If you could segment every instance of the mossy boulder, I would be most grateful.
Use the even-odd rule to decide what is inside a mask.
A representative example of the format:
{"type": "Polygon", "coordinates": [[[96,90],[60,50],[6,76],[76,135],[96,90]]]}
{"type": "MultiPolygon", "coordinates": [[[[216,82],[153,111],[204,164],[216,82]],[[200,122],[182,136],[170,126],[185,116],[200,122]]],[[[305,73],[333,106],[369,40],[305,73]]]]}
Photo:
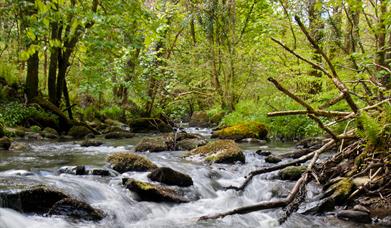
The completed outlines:
{"type": "Polygon", "coordinates": [[[11,143],[12,143],[10,139],[7,137],[3,137],[1,138],[0,139],[0,150],[3,149],[3,150],[7,150],[11,147],[11,143]]]}
{"type": "Polygon", "coordinates": [[[132,179],[124,179],[123,182],[127,189],[131,191],[136,193],[139,197],[141,201],[164,202],[183,203],[189,201],[184,198],[178,193],[174,190],[170,188],[160,186],[153,184],[132,179]]]}
{"type": "Polygon", "coordinates": [[[265,162],[270,163],[274,163],[272,164],[278,163],[283,160],[279,157],[274,155],[270,155],[265,158],[265,162]]]}
{"type": "Polygon", "coordinates": [[[41,127],[36,125],[34,125],[30,127],[30,131],[35,133],[39,133],[41,131],[41,127]]]}
{"type": "Polygon", "coordinates": [[[137,118],[139,119],[134,119],[129,122],[128,124],[132,131],[137,133],[156,132],[170,132],[174,131],[170,124],[163,120],[159,118],[137,118]]]}
{"type": "Polygon", "coordinates": [[[17,191],[12,191],[0,192],[0,207],[4,207],[13,209],[20,212],[27,213],[33,213],[42,214],[47,213],[54,204],[62,199],[69,198],[69,196],[58,190],[47,187],[46,186],[38,185],[25,189],[17,191]]]}
{"type": "Polygon", "coordinates": [[[148,151],[151,152],[156,152],[167,151],[168,149],[168,147],[166,141],[163,137],[145,137],[147,138],[143,138],[137,145],[136,144],[135,151],[140,152],[148,151]]]}
{"type": "Polygon", "coordinates": [[[209,117],[207,113],[203,111],[196,111],[195,113],[194,111],[190,119],[189,126],[192,127],[207,127],[211,124],[210,123],[209,117]]]}
{"type": "Polygon", "coordinates": [[[208,161],[218,163],[234,163],[238,161],[244,163],[245,161],[245,157],[243,153],[237,144],[232,140],[220,140],[216,141],[210,142],[209,143],[203,146],[194,149],[190,151],[189,155],[197,155],[206,156],[206,161],[208,161]]]}
{"type": "Polygon", "coordinates": [[[154,181],[160,182],[169,185],[175,185],[183,187],[187,187],[193,185],[193,183],[192,178],[188,175],[174,170],[168,167],[161,167],[154,170],[149,174],[148,173],[148,178],[154,181]]]}
{"type": "Polygon", "coordinates": [[[74,126],[68,131],[68,135],[69,135],[76,139],[81,139],[90,134],[92,134],[92,131],[86,127],[84,126],[80,126],[80,125],[78,126],[74,126]]]}
{"type": "Polygon", "coordinates": [[[51,208],[48,213],[48,215],[55,215],[66,216],[70,218],[75,219],[93,221],[98,221],[104,218],[104,213],[100,210],[94,208],[88,204],[84,202],[75,199],[69,198],[65,198],[55,203],[51,208]]]}
{"type": "Polygon", "coordinates": [[[119,139],[130,138],[134,137],[134,133],[127,132],[123,131],[116,131],[114,132],[110,132],[105,135],[105,138],[108,139],[119,139]]]}
{"type": "Polygon", "coordinates": [[[266,139],[267,135],[268,132],[266,128],[263,124],[256,122],[249,122],[247,123],[234,125],[229,127],[224,128],[220,130],[214,131],[212,135],[213,138],[228,139],[236,140],[240,140],[248,138],[265,139],[266,139]]]}
{"type": "Polygon", "coordinates": [[[49,127],[47,127],[43,129],[41,133],[40,133],[42,137],[46,138],[53,139],[59,138],[59,134],[58,134],[57,130],[54,129],[49,127]]]}
{"type": "Polygon", "coordinates": [[[120,173],[122,173],[130,171],[148,171],[157,168],[155,164],[145,157],[134,153],[126,152],[118,152],[111,155],[107,158],[107,160],[111,165],[112,169],[120,173]]]}
{"type": "Polygon", "coordinates": [[[191,150],[196,148],[202,146],[206,145],[208,142],[206,139],[192,138],[188,139],[185,139],[180,141],[176,143],[176,149],[181,150],[191,150]]]}
{"type": "Polygon", "coordinates": [[[345,177],[340,179],[330,186],[325,193],[325,196],[329,196],[332,200],[333,199],[336,205],[341,205],[346,202],[347,199],[352,191],[354,187],[353,181],[350,179],[345,177]]]}
{"type": "Polygon", "coordinates": [[[283,180],[292,180],[290,181],[298,180],[301,176],[306,170],[306,167],[302,166],[289,166],[279,171],[279,178],[283,180]]]}

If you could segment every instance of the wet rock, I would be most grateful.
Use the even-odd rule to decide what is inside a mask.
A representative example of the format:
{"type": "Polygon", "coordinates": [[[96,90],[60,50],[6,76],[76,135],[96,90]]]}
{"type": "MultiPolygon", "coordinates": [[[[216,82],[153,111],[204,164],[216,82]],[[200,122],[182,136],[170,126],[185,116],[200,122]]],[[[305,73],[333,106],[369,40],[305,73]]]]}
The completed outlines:
{"type": "Polygon", "coordinates": [[[11,143],[12,143],[10,139],[7,137],[4,137],[0,138],[0,151],[1,149],[5,150],[9,150],[10,146],[11,148],[11,143]]]}
{"type": "Polygon", "coordinates": [[[306,167],[302,166],[289,166],[279,171],[279,178],[283,180],[292,180],[290,181],[298,180],[301,176],[306,170],[306,167]]]}
{"type": "Polygon", "coordinates": [[[267,133],[266,127],[262,124],[257,122],[247,122],[249,123],[240,124],[221,129],[213,132],[212,137],[215,138],[225,139],[240,140],[247,138],[264,139],[266,139],[267,133]]]}
{"type": "Polygon", "coordinates": [[[40,133],[42,137],[51,139],[55,139],[59,138],[58,132],[54,129],[49,127],[45,127],[47,128],[44,128],[42,132],[40,133]]]}
{"type": "Polygon", "coordinates": [[[75,199],[69,198],[65,198],[55,203],[51,208],[48,213],[48,215],[55,215],[66,216],[75,219],[87,220],[92,221],[98,221],[104,218],[104,215],[102,211],[94,208],[92,207],[88,204],[84,202],[75,199]]]}
{"type": "Polygon", "coordinates": [[[59,201],[68,197],[67,195],[58,190],[52,189],[48,187],[44,186],[36,186],[15,192],[14,191],[0,192],[0,207],[4,207],[13,209],[20,212],[27,213],[33,213],[42,214],[47,213],[54,204],[59,201]]]}
{"type": "Polygon", "coordinates": [[[106,134],[105,137],[107,139],[117,139],[130,138],[134,137],[134,133],[127,132],[123,131],[117,131],[115,132],[111,132],[106,134]]]}
{"type": "Polygon", "coordinates": [[[203,146],[194,149],[190,151],[189,155],[196,155],[207,156],[206,159],[207,161],[219,163],[231,163],[231,164],[239,161],[240,162],[245,163],[245,157],[243,153],[237,144],[232,140],[217,140],[219,141],[210,142],[207,144],[203,146]]]}
{"type": "Polygon", "coordinates": [[[277,156],[271,155],[270,155],[265,158],[265,162],[270,163],[274,163],[272,164],[278,163],[282,161],[282,159],[277,156]]]}
{"type": "Polygon", "coordinates": [[[351,210],[342,210],[337,213],[337,218],[348,221],[351,221],[361,223],[371,223],[372,221],[370,216],[369,213],[361,211],[351,210]]]}
{"type": "Polygon", "coordinates": [[[191,150],[196,148],[207,144],[209,142],[206,139],[192,138],[188,139],[185,139],[178,142],[177,142],[176,146],[178,150],[191,150]]]}
{"type": "Polygon", "coordinates": [[[353,181],[348,178],[340,178],[340,179],[330,186],[325,193],[325,196],[327,196],[331,198],[335,201],[336,205],[341,205],[346,201],[353,189],[353,181]]]}
{"type": "Polygon", "coordinates": [[[132,179],[123,180],[123,181],[126,188],[133,192],[134,192],[139,196],[141,201],[164,202],[183,203],[189,201],[184,198],[178,193],[174,190],[170,188],[160,186],[132,179]]]}
{"type": "Polygon", "coordinates": [[[85,175],[87,174],[85,166],[63,166],[57,170],[57,173],[62,174],[66,174],[81,175],[85,175]]]}
{"type": "Polygon", "coordinates": [[[187,187],[193,185],[193,183],[192,179],[189,175],[181,173],[172,169],[168,167],[161,167],[154,170],[149,174],[148,173],[148,178],[154,181],[160,182],[169,185],[176,185],[182,187],[187,187]]]}
{"type": "Polygon", "coordinates": [[[74,126],[68,131],[68,135],[69,135],[76,139],[81,139],[88,135],[92,133],[91,130],[84,126],[74,126]]]}
{"type": "Polygon", "coordinates": [[[30,140],[42,140],[43,138],[40,133],[28,132],[27,131],[25,137],[30,140]]]}
{"type": "Polygon", "coordinates": [[[203,111],[196,111],[198,112],[193,112],[193,113],[190,120],[189,125],[191,127],[208,127],[210,124],[209,117],[207,113],[203,111]]]}
{"type": "Polygon", "coordinates": [[[268,156],[272,154],[270,151],[266,151],[258,150],[257,149],[256,154],[263,156],[268,156]]]}
{"type": "Polygon", "coordinates": [[[310,138],[304,139],[300,141],[296,144],[297,149],[298,148],[311,148],[315,149],[320,148],[320,147],[323,143],[323,139],[325,138],[317,137],[314,137],[310,138]]]}
{"type": "Polygon", "coordinates": [[[151,152],[156,152],[167,151],[168,149],[168,147],[164,138],[162,137],[146,137],[148,138],[144,138],[136,145],[135,150],[135,151],[140,152],[148,151],[151,152]]]}
{"type": "Polygon", "coordinates": [[[83,142],[81,142],[80,146],[83,147],[95,147],[100,146],[104,143],[103,142],[95,140],[88,139],[84,140],[83,142]]]}
{"type": "Polygon", "coordinates": [[[157,168],[157,166],[148,159],[145,157],[134,153],[126,152],[118,152],[111,155],[107,158],[107,160],[111,165],[112,169],[120,173],[122,173],[130,171],[148,171],[157,168]]]}
{"type": "Polygon", "coordinates": [[[162,119],[158,118],[137,118],[139,119],[134,119],[129,122],[128,124],[132,131],[137,133],[156,132],[171,132],[174,130],[173,129],[167,121],[163,121],[162,119]]]}
{"type": "Polygon", "coordinates": [[[91,175],[104,176],[112,176],[111,172],[108,170],[106,169],[95,168],[91,169],[88,173],[91,175]]]}
{"type": "Polygon", "coordinates": [[[371,215],[380,218],[390,217],[391,215],[391,198],[389,197],[361,197],[356,200],[356,202],[365,207],[369,210],[371,215]]]}

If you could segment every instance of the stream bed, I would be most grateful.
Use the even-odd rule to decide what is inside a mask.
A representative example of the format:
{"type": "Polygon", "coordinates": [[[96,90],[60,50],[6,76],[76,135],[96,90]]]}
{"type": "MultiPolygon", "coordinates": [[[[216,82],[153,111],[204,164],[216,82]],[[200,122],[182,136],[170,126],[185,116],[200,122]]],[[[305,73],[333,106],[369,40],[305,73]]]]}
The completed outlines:
{"type": "MultiPolygon", "coordinates": [[[[197,221],[198,217],[256,203],[260,201],[286,197],[295,182],[277,180],[275,172],[256,177],[243,192],[237,192],[233,190],[224,190],[225,187],[243,182],[245,175],[256,168],[270,165],[264,162],[264,157],[255,153],[260,147],[276,154],[291,151],[293,145],[274,145],[260,146],[255,144],[245,143],[239,144],[245,153],[246,164],[236,164],[232,165],[218,164],[209,165],[197,159],[187,159],[183,157],[184,151],[171,151],[155,153],[142,153],[159,166],[166,166],[191,176],[195,185],[183,189],[190,198],[197,199],[187,203],[178,204],[170,203],[139,202],[136,195],[123,187],[121,181],[123,177],[130,177],[139,180],[148,181],[147,172],[129,172],[113,177],[106,177],[83,175],[59,174],[57,171],[60,167],[82,165],[101,168],[107,166],[106,157],[114,152],[131,151],[141,138],[151,134],[137,134],[135,138],[119,140],[109,140],[97,138],[105,143],[97,147],[81,147],[78,141],[24,141],[29,147],[20,151],[0,151],[0,178],[12,180],[21,179],[41,183],[58,188],[62,191],[86,202],[95,208],[101,209],[107,216],[99,222],[79,221],[74,221],[58,216],[47,217],[30,214],[22,214],[10,209],[0,208],[0,228],[19,228],[23,227],[36,228],[87,227],[105,228],[110,227],[118,228],[137,227],[269,227],[279,227],[277,220],[281,209],[268,210],[241,215],[228,216],[222,219],[203,221],[197,221]]],[[[346,222],[337,219],[333,216],[306,216],[295,213],[281,227],[377,227],[373,225],[363,225],[346,222]]],[[[191,128],[186,131],[194,133],[199,133],[209,137],[209,129],[197,129],[191,128]]],[[[309,184],[309,194],[316,195],[321,190],[313,184],[309,184]]]]}

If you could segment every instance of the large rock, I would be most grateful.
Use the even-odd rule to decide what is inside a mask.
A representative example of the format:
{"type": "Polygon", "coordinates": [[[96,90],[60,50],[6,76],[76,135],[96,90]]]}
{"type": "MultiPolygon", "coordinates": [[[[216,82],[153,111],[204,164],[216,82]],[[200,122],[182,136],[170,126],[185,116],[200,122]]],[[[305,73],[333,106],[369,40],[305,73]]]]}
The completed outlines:
{"type": "Polygon", "coordinates": [[[5,150],[8,150],[11,146],[11,140],[7,137],[3,137],[1,138],[0,139],[0,151],[1,149],[5,150]]]}
{"type": "Polygon", "coordinates": [[[59,201],[63,199],[68,198],[68,196],[62,192],[45,186],[34,186],[27,189],[16,191],[17,192],[12,191],[0,192],[0,207],[4,207],[13,209],[20,212],[27,213],[33,213],[42,214],[47,213],[54,204],[59,201]]]}
{"type": "Polygon", "coordinates": [[[157,168],[157,166],[148,159],[145,157],[134,153],[126,152],[118,152],[111,155],[107,158],[107,160],[111,165],[112,169],[120,173],[122,173],[130,171],[148,171],[157,168]]]}
{"type": "Polygon", "coordinates": [[[166,140],[162,137],[146,137],[148,138],[144,138],[136,145],[135,150],[135,151],[140,152],[148,151],[151,152],[156,152],[167,151],[168,149],[168,145],[167,147],[166,140]]]}
{"type": "Polygon", "coordinates": [[[179,203],[188,202],[188,200],[187,200],[180,195],[174,190],[169,188],[156,185],[132,179],[124,179],[123,182],[127,189],[136,193],[139,197],[141,201],[164,202],[170,202],[179,203]]]}
{"type": "Polygon", "coordinates": [[[84,126],[74,126],[68,131],[68,135],[69,135],[76,139],[81,139],[88,135],[92,133],[91,130],[84,126]]]}
{"type": "Polygon", "coordinates": [[[46,127],[41,133],[40,131],[41,136],[45,138],[51,139],[55,139],[59,138],[59,134],[58,133],[55,129],[48,127],[46,127]]]}
{"type": "Polygon", "coordinates": [[[206,160],[211,162],[222,163],[234,163],[238,161],[242,162],[243,164],[245,161],[245,157],[243,153],[237,144],[232,140],[217,140],[219,141],[210,142],[207,144],[203,146],[197,148],[190,151],[189,155],[197,155],[206,156],[206,160]]]}
{"type": "Polygon", "coordinates": [[[183,187],[187,187],[193,185],[193,183],[192,179],[189,175],[181,173],[172,169],[168,167],[161,167],[154,170],[149,174],[148,173],[148,178],[154,181],[160,182],[169,185],[175,185],[183,187]]]}
{"type": "Polygon", "coordinates": [[[127,132],[123,131],[116,131],[114,132],[110,132],[105,135],[105,138],[108,139],[117,139],[130,138],[134,137],[134,133],[127,132]]]}
{"type": "Polygon", "coordinates": [[[274,155],[270,155],[265,158],[265,162],[270,163],[274,163],[272,164],[278,163],[283,160],[279,157],[274,155]]]}
{"type": "Polygon", "coordinates": [[[257,122],[247,122],[249,123],[240,124],[224,128],[220,130],[214,131],[212,135],[213,138],[228,139],[236,140],[240,140],[248,138],[265,139],[266,139],[268,133],[266,128],[264,125],[257,122]]]}
{"type": "Polygon", "coordinates": [[[353,210],[342,210],[337,213],[337,218],[344,220],[357,222],[360,223],[371,223],[372,221],[371,217],[370,217],[369,213],[361,211],[353,210]]]}
{"type": "Polygon", "coordinates": [[[192,114],[189,124],[190,127],[207,127],[211,124],[210,123],[209,117],[207,113],[203,111],[197,111],[192,114]]]}
{"type": "Polygon", "coordinates": [[[48,213],[48,215],[57,215],[66,216],[74,219],[78,219],[94,221],[99,221],[99,220],[103,219],[104,215],[102,211],[94,208],[88,204],[84,202],[75,199],[69,198],[65,198],[55,203],[51,208],[48,213]]]}
{"type": "Polygon", "coordinates": [[[185,139],[180,141],[176,143],[176,149],[181,150],[191,150],[201,146],[203,146],[205,145],[209,142],[205,139],[193,138],[188,138],[190,139],[185,139]]]}
{"type": "Polygon", "coordinates": [[[283,180],[292,180],[290,181],[298,180],[301,176],[306,170],[306,167],[302,166],[289,166],[279,171],[279,178],[283,180]]]}
{"type": "Polygon", "coordinates": [[[134,119],[129,122],[129,126],[133,131],[134,132],[138,133],[153,132],[172,132],[173,128],[165,121],[159,118],[137,118],[139,119],[134,119]]]}

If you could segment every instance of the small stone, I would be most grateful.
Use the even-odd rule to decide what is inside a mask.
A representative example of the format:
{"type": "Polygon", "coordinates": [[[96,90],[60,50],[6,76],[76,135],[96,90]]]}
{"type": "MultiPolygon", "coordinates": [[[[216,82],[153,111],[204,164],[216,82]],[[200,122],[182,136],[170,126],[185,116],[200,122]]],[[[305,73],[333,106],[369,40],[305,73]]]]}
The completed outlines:
{"type": "Polygon", "coordinates": [[[100,146],[104,143],[103,142],[95,140],[87,139],[83,141],[80,145],[82,147],[95,147],[100,146]]]}
{"type": "Polygon", "coordinates": [[[272,154],[270,151],[262,151],[262,149],[259,150],[258,151],[257,149],[256,154],[263,156],[268,156],[272,154]]]}

